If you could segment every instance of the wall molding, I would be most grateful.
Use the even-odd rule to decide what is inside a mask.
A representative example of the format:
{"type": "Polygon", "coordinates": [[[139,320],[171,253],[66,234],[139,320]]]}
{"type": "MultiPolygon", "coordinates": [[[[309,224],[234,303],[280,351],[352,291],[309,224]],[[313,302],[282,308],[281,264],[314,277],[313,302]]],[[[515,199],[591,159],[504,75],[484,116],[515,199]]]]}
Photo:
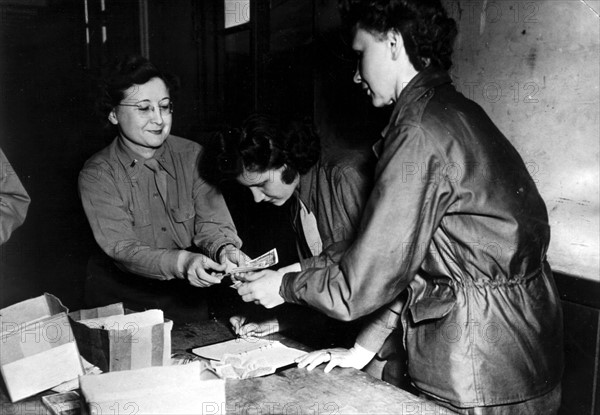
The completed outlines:
{"type": "Polygon", "coordinates": [[[598,309],[600,309],[600,282],[570,275],[559,272],[553,272],[556,283],[561,300],[570,302],[598,309]]]}

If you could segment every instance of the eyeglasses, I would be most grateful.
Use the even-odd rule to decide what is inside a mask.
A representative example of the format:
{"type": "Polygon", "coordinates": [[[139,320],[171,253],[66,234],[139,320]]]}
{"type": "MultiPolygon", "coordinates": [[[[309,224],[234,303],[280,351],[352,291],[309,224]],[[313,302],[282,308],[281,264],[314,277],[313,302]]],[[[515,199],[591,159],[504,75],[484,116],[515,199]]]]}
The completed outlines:
{"type": "MultiPolygon", "coordinates": [[[[118,106],[122,106],[135,107],[141,116],[146,118],[150,118],[154,112],[156,108],[152,105],[147,103],[140,103],[136,104],[117,104],[118,106]]],[[[173,111],[173,104],[170,100],[166,102],[161,102],[158,106],[161,116],[171,115],[173,111]]]]}

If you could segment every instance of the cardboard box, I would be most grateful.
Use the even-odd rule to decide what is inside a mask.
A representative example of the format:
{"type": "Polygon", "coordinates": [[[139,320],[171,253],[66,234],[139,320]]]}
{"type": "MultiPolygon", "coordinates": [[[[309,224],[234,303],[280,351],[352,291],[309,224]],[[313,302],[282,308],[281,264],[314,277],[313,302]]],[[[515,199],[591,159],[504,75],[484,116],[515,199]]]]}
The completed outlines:
{"type": "Polygon", "coordinates": [[[67,315],[68,309],[53,295],[45,293],[44,295],[21,302],[0,310],[0,370],[10,398],[12,402],[31,396],[70,380],[75,379],[84,373],[77,345],[67,315]]]}
{"type": "Polygon", "coordinates": [[[143,414],[178,414],[220,414],[225,413],[225,380],[201,380],[201,363],[196,361],[183,365],[145,368],[136,370],[108,373],[92,376],[83,376],[79,378],[82,394],[85,400],[88,414],[94,415],[120,413],[143,414]]]}
{"type": "Polygon", "coordinates": [[[50,395],[42,396],[42,402],[52,415],[81,415],[81,398],[78,392],[74,391],[69,391],[50,395]]]}
{"type": "Polygon", "coordinates": [[[173,322],[162,317],[162,310],[151,310],[141,313],[125,310],[122,303],[117,303],[108,306],[86,310],[80,310],[69,314],[73,331],[81,354],[85,359],[105,372],[129,370],[149,367],[170,365],[171,357],[171,333],[173,322]],[[153,314],[156,318],[156,312],[160,312],[160,323],[149,324],[146,315],[153,314]],[[95,324],[87,325],[82,323],[92,320],[95,324]]]}

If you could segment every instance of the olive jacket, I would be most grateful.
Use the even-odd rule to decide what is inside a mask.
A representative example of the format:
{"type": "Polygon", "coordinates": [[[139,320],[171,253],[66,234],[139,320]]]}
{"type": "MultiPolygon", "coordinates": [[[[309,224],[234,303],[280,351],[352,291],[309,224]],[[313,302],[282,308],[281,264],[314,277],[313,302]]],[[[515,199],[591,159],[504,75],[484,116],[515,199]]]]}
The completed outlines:
{"type": "Polygon", "coordinates": [[[418,74],[401,92],[379,147],[374,188],[366,205],[357,237],[338,263],[319,269],[314,268],[284,275],[280,292],[285,301],[309,305],[341,320],[353,320],[371,313],[394,300],[403,290],[408,290],[408,301],[402,312],[403,335],[409,362],[409,373],[416,387],[426,393],[460,407],[495,405],[526,400],[547,393],[560,382],[563,366],[561,305],[546,256],[550,234],[546,207],[520,155],[479,106],[456,91],[447,72],[427,68],[418,74]]]}

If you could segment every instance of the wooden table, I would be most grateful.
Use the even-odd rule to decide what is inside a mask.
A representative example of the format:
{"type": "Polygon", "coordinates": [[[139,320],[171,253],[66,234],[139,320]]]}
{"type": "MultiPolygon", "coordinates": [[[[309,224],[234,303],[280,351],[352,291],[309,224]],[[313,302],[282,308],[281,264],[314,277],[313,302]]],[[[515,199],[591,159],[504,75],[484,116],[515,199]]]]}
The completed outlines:
{"type": "MultiPolygon", "coordinates": [[[[453,412],[373,377],[359,370],[336,368],[328,374],[323,373],[323,365],[311,371],[294,367],[287,368],[265,377],[241,380],[226,380],[226,413],[238,415],[305,414],[309,415],[362,414],[406,414],[433,415],[452,414],[453,412]]],[[[191,348],[235,338],[223,322],[210,321],[202,323],[177,327],[172,331],[172,351],[179,356],[195,357],[191,352],[191,348]]],[[[2,390],[0,390],[0,415],[45,415],[50,413],[41,402],[40,398],[43,394],[12,404],[2,390]]],[[[278,334],[271,337],[292,346],[307,349],[300,344],[278,334]]]]}
{"type": "Polygon", "coordinates": [[[304,369],[290,368],[270,376],[246,380],[238,380],[228,381],[226,387],[226,414],[379,414],[450,414],[451,412],[431,402],[425,401],[411,394],[356,369],[345,369],[335,368],[327,375],[320,367],[310,372],[304,369]]]}
{"type": "MultiPolygon", "coordinates": [[[[453,412],[373,377],[359,370],[347,368],[335,368],[329,374],[323,373],[323,365],[311,371],[292,367],[281,370],[272,375],[258,378],[239,380],[226,380],[226,413],[238,415],[295,414],[321,415],[334,414],[421,414],[433,415],[452,414],[453,412]]],[[[183,326],[174,330],[172,340],[174,353],[191,355],[191,348],[203,345],[231,339],[235,337],[222,322],[212,321],[203,324],[183,326]]],[[[268,337],[290,346],[306,350],[306,346],[278,334],[268,337]]]]}

